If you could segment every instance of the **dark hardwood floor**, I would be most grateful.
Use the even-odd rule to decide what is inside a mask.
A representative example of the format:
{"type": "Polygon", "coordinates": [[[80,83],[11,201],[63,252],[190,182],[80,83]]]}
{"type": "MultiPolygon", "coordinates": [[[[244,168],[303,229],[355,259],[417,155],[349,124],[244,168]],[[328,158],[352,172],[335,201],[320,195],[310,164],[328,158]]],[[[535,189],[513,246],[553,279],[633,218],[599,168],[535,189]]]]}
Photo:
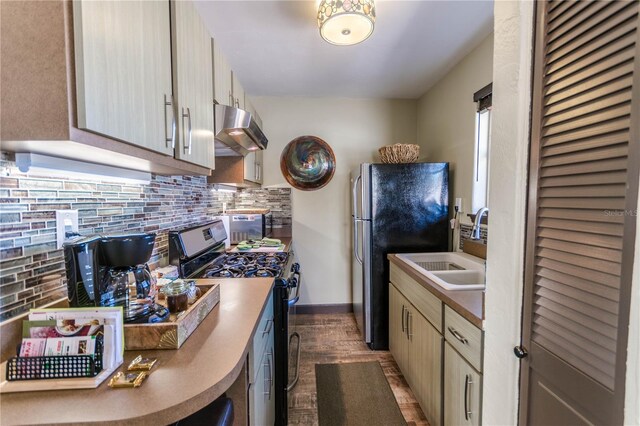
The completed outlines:
{"type": "MultiPolygon", "coordinates": [[[[299,382],[289,394],[289,425],[302,425],[309,426],[318,425],[316,398],[315,363],[329,363],[379,361],[388,380],[405,419],[409,425],[429,425],[412,392],[408,386],[389,351],[371,351],[360,337],[353,314],[299,314],[291,317],[293,329],[301,335],[302,340],[299,382]]],[[[296,361],[290,360],[291,368],[296,361]]]]}

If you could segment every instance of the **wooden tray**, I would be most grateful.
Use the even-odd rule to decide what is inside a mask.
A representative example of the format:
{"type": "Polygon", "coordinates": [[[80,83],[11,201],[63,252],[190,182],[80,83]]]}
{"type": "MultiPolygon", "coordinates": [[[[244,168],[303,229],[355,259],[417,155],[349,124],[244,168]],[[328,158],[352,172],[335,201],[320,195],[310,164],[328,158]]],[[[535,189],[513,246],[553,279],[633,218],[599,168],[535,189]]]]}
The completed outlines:
{"type": "MultiPolygon", "coordinates": [[[[180,313],[180,315],[172,314],[167,322],[152,324],[124,324],[125,350],[166,349],[178,349],[182,345],[220,300],[220,294],[219,283],[214,283],[209,280],[196,280],[196,284],[202,291],[201,297],[185,311],[180,313]]],[[[158,304],[164,304],[165,300],[160,300],[158,304]]]]}

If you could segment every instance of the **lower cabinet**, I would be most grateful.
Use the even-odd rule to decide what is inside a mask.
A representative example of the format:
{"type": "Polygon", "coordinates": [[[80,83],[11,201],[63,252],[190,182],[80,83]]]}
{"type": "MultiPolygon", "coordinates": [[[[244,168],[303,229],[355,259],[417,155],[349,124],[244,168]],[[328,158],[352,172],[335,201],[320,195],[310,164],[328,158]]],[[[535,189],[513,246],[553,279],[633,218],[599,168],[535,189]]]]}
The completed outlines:
{"type": "Polygon", "coordinates": [[[436,426],[441,425],[442,385],[442,348],[443,336],[418,311],[399,291],[394,285],[389,284],[389,297],[390,327],[389,342],[390,350],[399,367],[412,390],[430,424],[436,426]]]}
{"type": "Polygon", "coordinates": [[[268,302],[253,338],[253,344],[249,356],[249,377],[250,381],[248,390],[249,410],[249,424],[257,426],[274,426],[275,420],[274,353],[273,296],[268,302]]]}
{"type": "Polygon", "coordinates": [[[463,317],[419,283],[396,266],[391,263],[389,290],[389,349],[421,407],[431,426],[479,426],[481,422],[482,369],[483,331],[463,317]]]}
{"type": "Polygon", "coordinates": [[[443,336],[421,315],[416,313],[415,309],[410,308],[407,322],[409,339],[408,364],[409,370],[408,374],[409,384],[420,404],[431,426],[440,426],[442,417],[441,411],[442,397],[442,354],[443,336]]]}
{"type": "Polygon", "coordinates": [[[273,339],[270,344],[263,354],[259,368],[250,386],[249,394],[250,416],[250,424],[260,426],[273,425],[275,421],[274,381],[274,361],[273,356],[274,352],[273,339]]]}
{"type": "Polygon", "coordinates": [[[480,405],[482,382],[482,375],[479,373],[447,342],[445,345],[444,368],[444,425],[476,426],[480,425],[481,416],[480,405]]]}
{"type": "Polygon", "coordinates": [[[389,284],[389,347],[392,354],[401,371],[406,375],[408,371],[408,341],[406,333],[406,316],[407,308],[409,304],[405,297],[399,292],[393,284],[389,284]]]}

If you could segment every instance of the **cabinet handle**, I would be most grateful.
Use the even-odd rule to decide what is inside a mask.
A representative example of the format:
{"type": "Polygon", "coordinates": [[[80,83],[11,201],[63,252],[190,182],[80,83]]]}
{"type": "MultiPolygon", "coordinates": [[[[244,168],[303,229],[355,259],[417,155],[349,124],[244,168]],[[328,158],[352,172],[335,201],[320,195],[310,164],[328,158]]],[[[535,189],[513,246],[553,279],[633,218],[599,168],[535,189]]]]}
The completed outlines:
{"type": "Polygon", "coordinates": [[[465,420],[469,420],[471,415],[470,404],[470,385],[473,384],[472,378],[468,373],[465,377],[464,403],[464,410],[465,420]]]}
{"type": "Polygon", "coordinates": [[[262,331],[263,337],[265,334],[269,334],[273,326],[273,322],[275,322],[271,319],[268,319],[267,321],[267,325],[265,326],[265,330],[262,331]]]}
{"type": "Polygon", "coordinates": [[[271,369],[272,368],[271,361],[272,352],[270,350],[266,355],[266,363],[263,365],[266,367],[265,374],[265,378],[264,383],[267,390],[264,394],[264,395],[268,397],[268,400],[272,399],[271,398],[271,389],[273,381],[271,369]]]}
{"type": "Polygon", "coordinates": [[[404,334],[405,330],[405,311],[406,309],[404,305],[402,305],[402,311],[401,315],[402,323],[402,331],[404,334]]]}
{"type": "Polygon", "coordinates": [[[238,108],[240,108],[239,99],[240,98],[236,98],[235,102],[235,106],[238,108]]]}
{"type": "Polygon", "coordinates": [[[413,335],[412,328],[413,323],[412,318],[412,314],[411,312],[407,310],[408,315],[407,320],[407,327],[408,333],[407,331],[408,338],[411,342],[412,340],[413,335]]]}
{"type": "Polygon", "coordinates": [[[175,111],[173,107],[173,97],[172,95],[168,98],[166,94],[164,96],[164,101],[165,111],[164,115],[165,123],[165,140],[166,144],[171,143],[171,148],[173,149],[175,148],[176,126],[176,118],[175,111]],[[170,106],[171,115],[172,119],[171,130],[171,137],[167,137],[166,133],[167,125],[166,107],[170,106]]]}
{"type": "Polygon", "coordinates": [[[229,91],[229,106],[234,106],[234,100],[233,96],[232,91],[229,91]]]}
{"type": "Polygon", "coordinates": [[[468,345],[468,340],[463,336],[456,330],[450,326],[449,325],[448,330],[457,340],[466,345],[468,345]]]}
{"type": "Polygon", "coordinates": [[[192,139],[192,124],[191,117],[190,108],[186,107],[186,115],[184,107],[182,110],[182,114],[183,130],[184,128],[184,119],[187,118],[188,130],[188,136],[185,137],[183,149],[185,154],[191,155],[192,139]]]}
{"type": "Polygon", "coordinates": [[[409,312],[408,307],[405,312],[406,320],[406,324],[405,328],[407,339],[409,339],[409,333],[408,335],[409,327],[409,312]]]}

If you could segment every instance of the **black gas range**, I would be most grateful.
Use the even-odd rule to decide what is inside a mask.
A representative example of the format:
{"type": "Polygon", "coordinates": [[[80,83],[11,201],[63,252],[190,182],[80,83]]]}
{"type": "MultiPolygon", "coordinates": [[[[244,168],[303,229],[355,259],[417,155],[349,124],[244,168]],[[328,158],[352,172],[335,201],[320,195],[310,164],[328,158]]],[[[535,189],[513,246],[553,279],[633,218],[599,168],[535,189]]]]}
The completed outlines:
{"type": "Polygon", "coordinates": [[[180,278],[274,278],[273,302],[274,308],[274,385],[275,389],[276,425],[286,425],[288,419],[287,392],[294,387],[298,379],[298,367],[300,356],[300,335],[295,332],[290,333],[290,312],[295,310],[295,305],[298,301],[301,282],[300,265],[296,262],[293,251],[285,252],[240,252],[234,253],[225,251],[225,242],[227,236],[222,220],[217,220],[205,224],[186,228],[169,233],[169,262],[178,267],[180,278]],[[289,381],[289,346],[293,338],[298,338],[296,371],[293,379],[289,381]]]}
{"type": "Polygon", "coordinates": [[[203,277],[210,278],[240,278],[271,277],[278,278],[283,276],[286,268],[289,253],[285,252],[275,252],[261,253],[257,252],[249,253],[243,253],[225,253],[216,258],[204,272],[203,277]]]}

